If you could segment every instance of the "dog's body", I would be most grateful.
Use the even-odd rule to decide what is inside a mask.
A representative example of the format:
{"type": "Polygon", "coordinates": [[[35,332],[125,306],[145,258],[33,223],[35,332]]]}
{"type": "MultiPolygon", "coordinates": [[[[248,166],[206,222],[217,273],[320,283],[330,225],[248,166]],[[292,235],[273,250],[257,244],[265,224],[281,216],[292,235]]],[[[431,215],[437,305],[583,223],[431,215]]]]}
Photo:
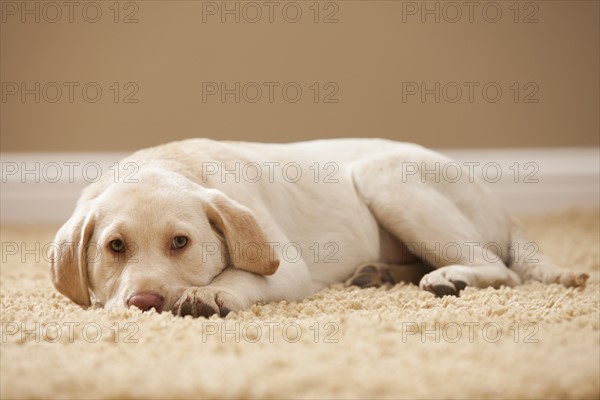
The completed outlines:
{"type": "Polygon", "coordinates": [[[417,145],[376,139],[328,140],[287,144],[263,144],[196,139],[178,142],[139,151],[120,163],[122,170],[116,182],[112,172],[85,190],[74,214],[57,235],[58,247],[50,270],[57,289],[84,307],[94,302],[110,307],[136,306],[142,309],[170,310],[181,315],[207,315],[245,309],[258,302],[302,299],[330,284],[348,280],[363,287],[391,280],[389,265],[419,265],[433,270],[421,278],[419,286],[438,295],[456,294],[466,286],[485,287],[516,286],[526,279],[562,283],[567,286],[584,286],[587,276],[554,266],[527,242],[516,222],[510,218],[487,187],[447,157],[417,145]]]}

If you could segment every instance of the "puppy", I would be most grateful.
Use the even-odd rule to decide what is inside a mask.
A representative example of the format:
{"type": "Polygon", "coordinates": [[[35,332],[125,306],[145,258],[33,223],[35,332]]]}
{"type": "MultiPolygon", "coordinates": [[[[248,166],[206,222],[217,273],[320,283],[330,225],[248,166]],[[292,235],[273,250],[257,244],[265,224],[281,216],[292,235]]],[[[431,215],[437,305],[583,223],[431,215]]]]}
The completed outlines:
{"type": "Polygon", "coordinates": [[[417,145],[377,139],[324,140],[286,144],[245,143],[192,139],[138,151],[120,163],[120,174],[109,173],[84,190],[72,216],[57,233],[50,266],[51,278],[57,290],[81,306],[99,305],[109,308],[134,306],[143,310],[170,311],[177,315],[207,316],[245,309],[258,302],[299,301],[332,283],[345,282],[365,287],[417,279],[420,287],[438,296],[456,295],[467,286],[481,288],[519,285],[524,279],[583,287],[589,275],[559,268],[538,252],[534,243],[528,242],[517,222],[508,215],[491,191],[459,164],[442,155],[417,145]]]}

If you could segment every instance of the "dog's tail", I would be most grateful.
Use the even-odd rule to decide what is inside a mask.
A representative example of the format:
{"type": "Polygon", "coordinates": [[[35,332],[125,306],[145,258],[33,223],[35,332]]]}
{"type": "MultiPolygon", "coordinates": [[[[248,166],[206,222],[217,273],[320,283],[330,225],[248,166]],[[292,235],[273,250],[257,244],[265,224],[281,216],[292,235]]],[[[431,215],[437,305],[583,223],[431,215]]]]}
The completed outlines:
{"type": "Polygon", "coordinates": [[[519,275],[523,281],[531,280],[538,281],[549,284],[552,283],[560,283],[567,287],[584,287],[589,277],[588,273],[583,273],[560,267],[555,264],[545,255],[541,252],[537,243],[528,239],[523,227],[516,219],[513,224],[510,254],[509,267],[519,275]]]}

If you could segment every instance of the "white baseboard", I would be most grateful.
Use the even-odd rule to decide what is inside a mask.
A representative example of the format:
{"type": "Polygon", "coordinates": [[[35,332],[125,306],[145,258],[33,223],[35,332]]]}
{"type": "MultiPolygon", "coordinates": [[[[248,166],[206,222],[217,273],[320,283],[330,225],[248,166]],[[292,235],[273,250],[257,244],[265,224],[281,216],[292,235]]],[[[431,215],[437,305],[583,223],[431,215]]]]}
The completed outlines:
{"type": "Polygon", "coordinates": [[[73,212],[77,200],[83,189],[96,179],[95,171],[110,172],[110,167],[127,155],[127,153],[83,153],[0,153],[1,167],[0,219],[3,224],[33,224],[56,225],[64,223],[73,212]],[[58,165],[61,177],[55,182],[55,165],[58,165]],[[18,173],[12,174],[11,168],[18,168],[18,173]]]}
{"type": "MultiPolygon", "coordinates": [[[[439,150],[465,165],[470,165],[475,175],[486,180],[492,189],[502,199],[508,210],[517,215],[553,212],[574,208],[590,208],[599,206],[600,196],[600,157],[599,148],[566,148],[558,149],[449,150],[439,150]],[[501,172],[500,178],[495,183],[497,170],[501,172]]],[[[112,165],[124,157],[126,153],[1,153],[2,176],[0,198],[0,215],[2,224],[62,224],[71,214],[81,190],[93,180],[96,169],[107,173],[112,165]],[[57,165],[61,172],[61,179],[56,180],[57,165]],[[19,168],[18,173],[12,174],[13,168],[19,168]]]]}
{"type": "MultiPolygon", "coordinates": [[[[464,150],[439,150],[455,159],[464,162],[480,162],[479,177],[485,165],[494,162],[500,165],[502,176],[498,182],[492,184],[495,168],[489,168],[488,185],[500,198],[508,210],[515,215],[537,215],[554,212],[558,212],[576,208],[597,208],[600,204],[600,148],[566,148],[550,149],[541,148],[537,149],[464,150]]],[[[478,169],[474,167],[476,174],[478,169]]]]}

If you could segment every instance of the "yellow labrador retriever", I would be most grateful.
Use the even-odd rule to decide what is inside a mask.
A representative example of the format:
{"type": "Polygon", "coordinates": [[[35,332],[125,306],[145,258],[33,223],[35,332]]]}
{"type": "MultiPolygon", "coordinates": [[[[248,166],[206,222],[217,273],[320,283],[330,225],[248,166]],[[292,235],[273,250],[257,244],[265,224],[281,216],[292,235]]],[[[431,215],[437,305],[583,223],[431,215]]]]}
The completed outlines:
{"type": "Polygon", "coordinates": [[[256,303],[282,300],[299,301],[330,284],[343,281],[360,286],[378,286],[421,270],[420,287],[437,295],[457,295],[464,287],[515,286],[528,279],[571,286],[584,286],[588,276],[555,266],[524,237],[518,224],[506,213],[491,192],[464,168],[447,157],[417,145],[377,139],[352,139],[316,141],[287,144],[265,144],[194,139],[171,143],[137,152],[121,162],[122,174],[110,173],[84,190],[73,215],[58,232],[50,270],[53,283],[60,292],[81,306],[137,307],[143,310],[171,311],[178,315],[208,316],[246,309],[256,303]],[[134,164],[136,174],[127,173],[134,164]]]}

